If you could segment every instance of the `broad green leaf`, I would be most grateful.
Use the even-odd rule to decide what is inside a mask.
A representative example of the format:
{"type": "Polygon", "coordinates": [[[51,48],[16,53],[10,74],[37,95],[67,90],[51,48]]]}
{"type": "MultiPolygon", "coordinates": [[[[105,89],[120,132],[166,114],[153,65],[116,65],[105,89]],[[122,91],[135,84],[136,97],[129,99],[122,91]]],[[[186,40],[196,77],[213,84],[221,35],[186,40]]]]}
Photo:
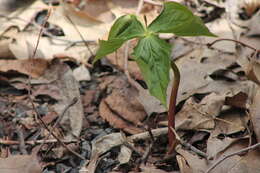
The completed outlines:
{"type": "Polygon", "coordinates": [[[111,28],[109,34],[108,40],[113,39],[117,39],[122,38],[120,39],[128,40],[133,38],[140,37],[144,35],[145,31],[144,27],[140,21],[138,21],[136,16],[132,15],[124,15],[117,19],[116,21],[111,28]]]}
{"type": "Polygon", "coordinates": [[[96,54],[96,56],[94,62],[95,64],[95,62],[108,54],[109,54],[115,51],[119,48],[121,47],[121,46],[124,42],[124,40],[122,39],[113,39],[106,41],[104,40],[100,40],[99,43],[99,48],[96,54]]]}
{"type": "Polygon", "coordinates": [[[117,50],[117,49],[121,47],[124,42],[133,38],[140,37],[144,36],[145,32],[145,30],[142,24],[137,20],[136,16],[132,15],[124,15],[117,19],[113,25],[110,30],[109,36],[107,41],[101,40],[99,44],[100,44],[95,58],[94,63],[98,60],[107,55],[117,50]]]}
{"type": "Polygon", "coordinates": [[[158,37],[158,36],[152,34],[144,38],[140,39],[139,43],[138,44],[134,49],[134,50],[133,54],[137,63],[148,86],[149,91],[151,95],[155,96],[158,99],[166,106],[166,92],[169,81],[170,58],[171,49],[171,45],[166,42],[158,37]]]}
{"type": "Polygon", "coordinates": [[[174,2],[165,2],[163,10],[160,14],[148,27],[148,30],[157,33],[174,33],[175,35],[182,36],[198,36],[202,35],[207,36],[214,36],[216,35],[212,34],[204,24],[200,18],[194,15],[193,14],[188,8],[178,3],[174,2]]]}

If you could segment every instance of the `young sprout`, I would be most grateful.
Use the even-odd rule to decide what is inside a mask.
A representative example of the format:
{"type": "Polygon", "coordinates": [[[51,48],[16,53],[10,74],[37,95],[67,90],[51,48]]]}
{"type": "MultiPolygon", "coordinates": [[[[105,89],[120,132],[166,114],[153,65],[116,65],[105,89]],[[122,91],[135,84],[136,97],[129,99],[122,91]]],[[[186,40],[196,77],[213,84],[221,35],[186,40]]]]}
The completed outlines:
{"type": "Polygon", "coordinates": [[[180,80],[180,74],[178,69],[174,62],[170,58],[172,46],[164,40],[159,38],[159,33],[172,33],[178,36],[214,36],[203,23],[201,19],[193,14],[187,7],[175,2],[165,2],[163,8],[163,9],[157,18],[152,21],[148,26],[142,24],[135,15],[124,15],[117,19],[111,28],[109,33],[108,40],[101,40],[99,49],[98,50],[94,62],[115,51],[122,46],[125,42],[134,38],[140,39],[132,54],[140,69],[149,90],[150,94],[160,100],[163,105],[168,108],[168,142],[169,140],[168,154],[170,154],[174,151],[175,145],[175,136],[171,128],[175,128],[175,111],[177,94],[180,80]],[[169,73],[171,67],[174,73],[174,80],[169,106],[167,106],[166,91],[170,80],[169,73]]]}

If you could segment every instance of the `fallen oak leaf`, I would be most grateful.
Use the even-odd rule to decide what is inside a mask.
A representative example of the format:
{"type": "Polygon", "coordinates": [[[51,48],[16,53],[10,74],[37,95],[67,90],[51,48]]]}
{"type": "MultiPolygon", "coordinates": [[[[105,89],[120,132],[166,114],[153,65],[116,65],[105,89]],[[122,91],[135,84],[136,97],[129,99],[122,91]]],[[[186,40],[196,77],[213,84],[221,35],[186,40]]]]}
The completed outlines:
{"type": "Polygon", "coordinates": [[[142,122],[146,117],[146,113],[143,107],[137,99],[137,94],[134,88],[129,84],[124,76],[120,75],[115,77],[105,79],[104,83],[109,83],[105,88],[109,92],[107,97],[102,100],[99,109],[100,116],[110,123],[113,127],[122,129],[127,132],[133,134],[139,133],[143,131],[143,129],[137,126],[142,126],[142,122]]]}

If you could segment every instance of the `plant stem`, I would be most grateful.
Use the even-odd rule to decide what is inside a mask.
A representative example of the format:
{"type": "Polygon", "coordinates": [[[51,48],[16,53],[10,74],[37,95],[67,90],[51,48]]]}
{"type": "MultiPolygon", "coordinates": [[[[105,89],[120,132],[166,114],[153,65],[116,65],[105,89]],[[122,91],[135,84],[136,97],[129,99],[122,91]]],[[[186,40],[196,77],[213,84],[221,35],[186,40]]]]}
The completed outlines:
{"type": "Polygon", "coordinates": [[[171,129],[171,128],[175,129],[175,118],[176,104],[177,96],[180,80],[180,74],[179,70],[174,61],[171,62],[171,67],[173,71],[174,75],[173,86],[171,92],[170,100],[169,104],[168,117],[168,139],[169,143],[168,154],[172,154],[173,150],[174,151],[176,141],[175,143],[176,136],[171,129]]]}
{"type": "Polygon", "coordinates": [[[230,41],[235,42],[242,45],[243,46],[251,49],[255,51],[255,52],[259,52],[260,50],[257,49],[249,45],[237,40],[232,39],[228,39],[222,38],[224,39],[218,39],[214,41],[211,43],[207,44],[208,46],[209,47],[210,47],[214,44],[220,41],[230,41]]]}

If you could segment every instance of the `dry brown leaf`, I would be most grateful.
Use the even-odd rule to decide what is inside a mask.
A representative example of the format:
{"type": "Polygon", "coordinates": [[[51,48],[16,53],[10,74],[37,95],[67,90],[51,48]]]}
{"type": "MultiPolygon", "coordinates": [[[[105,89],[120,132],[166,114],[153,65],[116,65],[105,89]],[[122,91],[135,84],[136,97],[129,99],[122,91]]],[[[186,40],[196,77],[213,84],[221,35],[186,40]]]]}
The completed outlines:
{"type": "Polygon", "coordinates": [[[78,88],[79,88],[79,84],[74,77],[71,69],[65,64],[56,59],[54,59],[41,77],[36,79],[31,80],[32,85],[37,84],[45,85],[44,89],[45,88],[51,88],[53,93],[55,93],[56,98],[58,99],[58,103],[54,105],[54,109],[60,116],[66,106],[70,104],[75,96],[79,101],[67,110],[65,114],[62,120],[61,119],[61,124],[66,133],[68,139],[73,138],[73,136],[79,136],[82,127],[83,115],[83,107],[81,102],[80,95],[78,88]]]}
{"type": "Polygon", "coordinates": [[[68,16],[73,22],[85,40],[91,40],[96,41],[104,37],[108,31],[114,20],[111,20],[112,18],[115,19],[129,12],[128,10],[131,9],[131,14],[135,12],[138,2],[137,0],[128,1],[126,0],[122,3],[121,1],[108,2],[100,1],[95,2],[90,2],[96,7],[91,7],[86,4],[86,10],[83,12],[79,12],[77,11],[69,5],[65,3],[61,6],[56,9],[52,14],[49,19],[50,22],[59,26],[64,29],[65,37],[60,37],[73,41],[83,40],[73,26],[69,21],[66,16],[68,16]],[[106,20],[110,17],[110,20],[103,23],[98,22],[94,22],[93,19],[97,20],[106,20]],[[102,9],[95,9],[99,3],[103,3],[102,5],[102,9]],[[98,16],[93,15],[92,11],[94,10],[96,11],[94,14],[97,14],[98,11],[104,11],[98,14],[98,16]],[[98,3],[95,5],[93,4],[98,3]]]}
{"type": "Polygon", "coordinates": [[[0,59],[10,59],[14,58],[14,56],[10,50],[9,47],[10,42],[11,44],[11,39],[7,39],[5,40],[1,40],[0,43],[0,48],[1,46],[0,53],[0,59]]]}
{"type": "Polygon", "coordinates": [[[256,136],[258,142],[260,142],[260,125],[259,127],[260,119],[260,91],[259,87],[258,87],[255,93],[253,98],[252,103],[249,109],[250,111],[250,115],[254,130],[254,132],[256,136]]]}
{"type": "MultiPolygon", "coordinates": [[[[119,69],[123,71],[125,67],[124,68],[125,63],[124,56],[125,58],[125,53],[126,45],[120,48],[114,53],[107,55],[108,60],[113,64],[117,66],[119,69]]],[[[143,80],[143,78],[140,70],[136,62],[134,61],[128,61],[128,70],[131,76],[135,79],[139,80],[143,80]]],[[[129,46],[129,52],[133,52],[132,51],[137,42],[137,40],[131,40],[129,46]]]]}
{"type": "MultiPolygon", "coordinates": [[[[258,11],[258,13],[253,16],[251,20],[250,18],[249,27],[250,29],[248,33],[247,32],[247,36],[255,36],[260,35],[259,26],[260,28],[260,21],[259,23],[260,17],[260,11],[258,11]]],[[[259,7],[257,8],[260,8],[260,3],[259,1],[258,4],[259,7]]]]}
{"type": "Polygon", "coordinates": [[[120,149],[120,152],[117,158],[120,164],[124,164],[129,162],[131,158],[132,152],[132,150],[128,147],[127,147],[124,145],[122,145],[120,149]]]}
{"type": "MultiPolygon", "coordinates": [[[[34,58],[53,59],[54,57],[62,59],[68,59],[72,61],[77,61],[75,62],[86,64],[88,60],[88,56],[89,58],[91,56],[91,52],[87,49],[85,45],[81,45],[73,46],[68,48],[68,45],[63,43],[65,41],[53,40],[45,37],[41,37],[40,41],[35,54],[34,58]]],[[[12,35],[13,41],[9,44],[9,48],[12,54],[18,59],[27,59],[31,57],[32,57],[34,51],[36,46],[37,41],[38,33],[37,33],[20,32],[13,36],[12,35]]],[[[93,52],[96,46],[90,43],[89,47],[93,52]]]]}
{"type": "Polygon", "coordinates": [[[0,172],[3,173],[22,173],[20,172],[27,173],[41,173],[42,171],[41,166],[36,155],[32,154],[33,155],[12,155],[7,158],[0,158],[0,172]]]}
{"type": "MultiPolygon", "coordinates": [[[[211,172],[212,173],[226,172],[233,173],[258,173],[260,170],[259,162],[260,154],[259,150],[255,149],[257,150],[252,150],[247,153],[241,155],[237,155],[230,157],[226,159],[215,167],[211,172]]],[[[248,147],[248,139],[242,139],[238,142],[237,142],[223,152],[221,156],[227,155],[236,151],[238,151],[244,148],[248,147]]],[[[220,157],[217,158],[217,159],[210,162],[211,164],[217,161],[220,157]]]]}
{"type": "Polygon", "coordinates": [[[211,158],[215,158],[220,157],[218,156],[233,144],[239,141],[240,140],[242,139],[238,138],[234,138],[226,137],[223,139],[218,139],[215,135],[211,135],[207,142],[207,153],[210,159],[211,158]]]}
{"type": "Polygon", "coordinates": [[[235,95],[231,97],[226,97],[225,104],[228,105],[233,106],[239,108],[245,108],[246,110],[248,96],[247,94],[243,92],[240,92],[235,95]]]}
{"type": "MultiPolygon", "coordinates": [[[[214,80],[208,76],[219,69],[225,69],[229,66],[235,62],[235,57],[228,55],[224,54],[220,54],[218,51],[201,48],[198,48],[181,58],[176,61],[176,64],[179,68],[181,76],[180,86],[178,94],[178,99],[177,97],[178,102],[182,101],[197,92],[204,87],[206,87],[216,80],[214,80]]],[[[228,88],[233,83],[229,82],[225,84],[221,81],[217,81],[221,87],[217,87],[212,90],[204,90],[204,93],[208,93],[213,92],[220,93],[224,94],[228,88]],[[215,89],[219,89],[216,92],[215,89]],[[220,89],[223,92],[219,92],[220,89]]],[[[170,96],[171,87],[172,83],[168,88],[167,96],[170,96]]]]}
{"type": "Polygon", "coordinates": [[[37,59],[16,60],[0,60],[0,71],[4,72],[13,71],[17,71],[17,72],[32,76],[34,78],[40,77],[44,73],[47,68],[49,64],[50,63],[46,60],[37,58],[37,59]]]}
{"type": "Polygon", "coordinates": [[[85,171],[88,173],[94,173],[100,156],[114,147],[121,145],[124,141],[125,140],[122,135],[121,133],[113,133],[97,138],[99,139],[94,139],[92,142],[92,148],[91,157],[88,166],[86,167],[81,168],[81,172],[85,171]]]}
{"type": "MultiPolygon", "coordinates": [[[[142,164],[140,167],[141,171],[139,172],[144,173],[168,173],[166,172],[170,173],[167,171],[167,172],[161,169],[157,169],[154,165],[148,164],[144,164],[146,165],[142,164]]],[[[135,172],[131,171],[131,172],[128,173],[135,173],[136,171],[135,172]]]]}
{"type": "Polygon", "coordinates": [[[192,171],[188,164],[183,156],[179,155],[177,155],[176,157],[176,161],[177,160],[180,171],[180,173],[188,173],[192,172],[192,171]]]}
{"type": "MultiPolygon", "coordinates": [[[[30,5],[31,0],[27,0],[25,3],[25,1],[21,1],[13,2],[16,4],[12,6],[15,8],[13,9],[11,11],[7,12],[2,9],[0,9],[0,14],[3,15],[7,15],[5,16],[9,18],[1,17],[0,18],[0,24],[1,22],[0,29],[0,35],[1,35],[9,28],[13,26],[15,26],[19,28],[19,30],[24,30],[24,29],[28,24],[34,16],[37,11],[48,8],[48,6],[40,0],[36,0],[31,4],[30,5]],[[19,8],[19,7],[21,7],[24,6],[23,8],[19,8]],[[18,9],[16,9],[17,7],[18,7],[18,9]],[[29,1],[29,5],[28,3],[29,1]]],[[[0,8],[4,6],[0,5],[0,8]]],[[[9,1],[11,0],[6,0],[9,1]]]]}
{"type": "Polygon", "coordinates": [[[247,124],[249,118],[248,117],[245,113],[246,112],[239,110],[241,109],[225,109],[227,110],[222,110],[222,111],[219,116],[215,119],[215,127],[213,131],[211,131],[211,136],[216,137],[219,135],[225,136],[234,134],[239,132],[243,132],[246,128],[246,124],[247,124]]]}
{"type": "Polygon", "coordinates": [[[73,70],[73,74],[77,81],[90,81],[91,79],[90,73],[87,68],[83,65],[80,65],[80,66],[76,68],[73,70]]]}
{"type": "Polygon", "coordinates": [[[110,22],[114,20],[115,18],[114,14],[110,11],[110,9],[108,5],[109,1],[98,0],[92,1],[94,0],[85,0],[86,2],[84,3],[86,3],[84,7],[83,12],[84,12],[93,20],[101,22],[110,22]]]}
{"type": "Polygon", "coordinates": [[[192,172],[196,173],[203,172],[206,170],[207,166],[207,161],[204,159],[199,158],[199,156],[194,153],[190,153],[189,151],[182,149],[184,148],[178,147],[176,148],[176,152],[182,156],[186,161],[187,162],[185,167],[191,167],[189,168],[193,171],[192,172]]]}
{"type": "Polygon", "coordinates": [[[210,130],[208,129],[213,129],[215,126],[214,118],[219,114],[224,103],[225,97],[225,96],[212,93],[204,98],[200,103],[196,103],[193,98],[188,99],[184,105],[182,109],[176,116],[176,123],[188,119],[192,120],[190,124],[184,129],[188,130],[201,129],[205,129],[210,130]]]}
{"type": "MultiPolygon", "coordinates": [[[[106,86],[107,90],[110,91],[109,95],[101,101],[99,108],[100,115],[114,127],[122,129],[132,134],[141,133],[143,130],[137,126],[141,125],[146,116],[146,112],[144,110],[143,106],[139,103],[137,99],[137,95],[135,89],[128,83],[126,78],[120,75],[113,77],[112,83],[106,86]]],[[[105,80],[111,81],[111,77],[105,80]]]]}
{"type": "Polygon", "coordinates": [[[97,155],[99,156],[110,150],[112,148],[116,146],[117,146],[121,145],[124,141],[124,139],[121,133],[114,133],[100,137],[99,138],[92,141],[92,155],[98,154],[97,155]]]}

